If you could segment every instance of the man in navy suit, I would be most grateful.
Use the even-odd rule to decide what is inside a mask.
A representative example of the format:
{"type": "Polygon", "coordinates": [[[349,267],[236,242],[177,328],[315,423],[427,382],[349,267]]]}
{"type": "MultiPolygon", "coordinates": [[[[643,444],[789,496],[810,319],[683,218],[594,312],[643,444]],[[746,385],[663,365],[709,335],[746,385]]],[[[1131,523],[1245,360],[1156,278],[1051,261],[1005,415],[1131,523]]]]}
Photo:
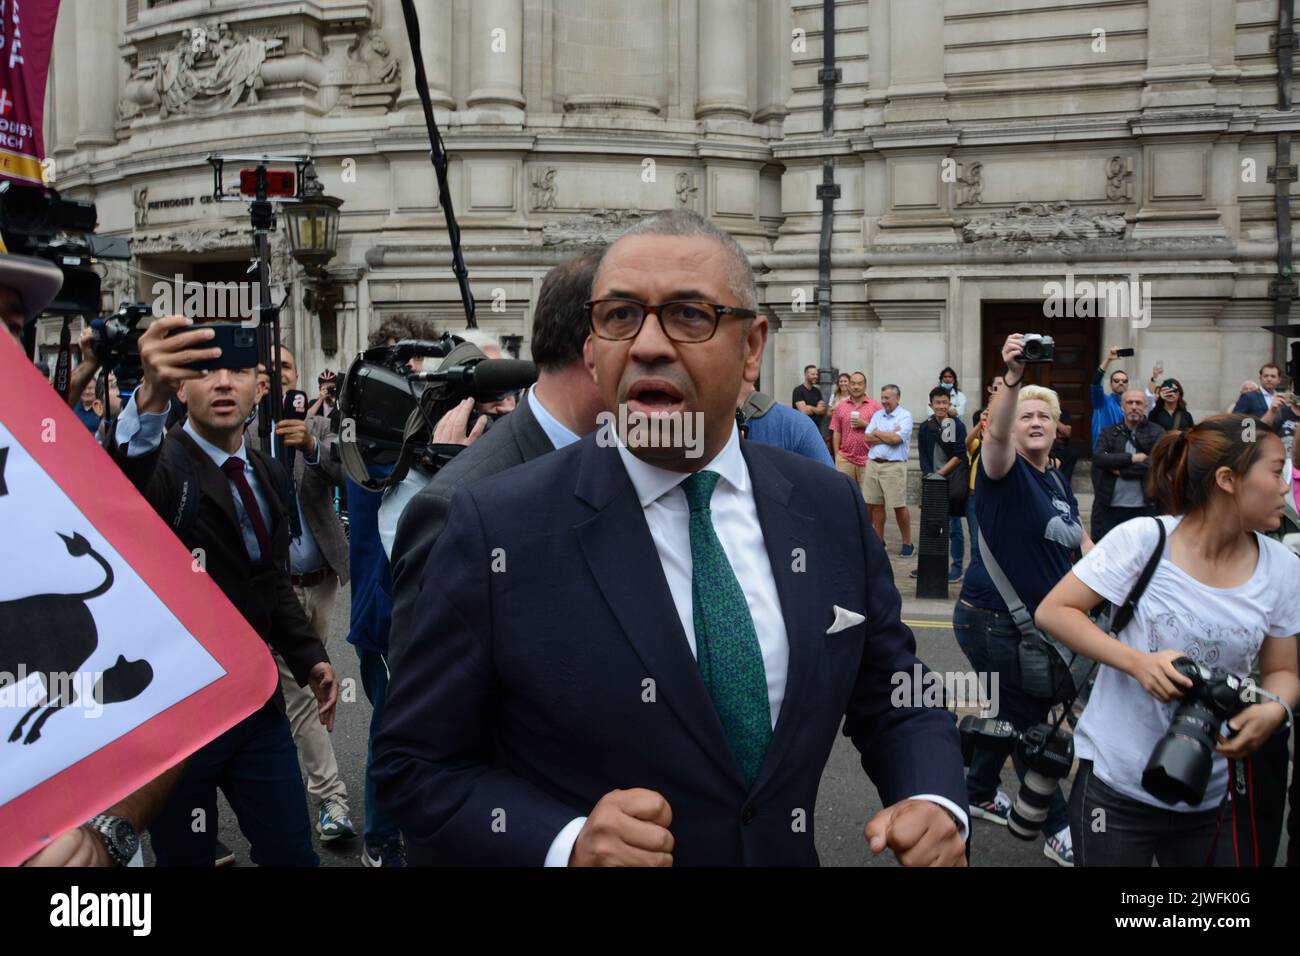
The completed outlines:
{"type": "Polygon", "coordinates": [[[1260,383],[1248,382],[1244,383],[1239,396],[1231,409],[1231,413],[1250,415],[1261,419],[1276,404],[1280,405],[1285,403],[1277,401],[1281,385],[1282,375],[1280,367],[1273,363],[1267,363],[1259,369],[1260,383]]]}
{"type": "Polygon", "coordinates": [[[378,794],[406,834],[446,863],[520,865],[815,865],[813,816],[818,785],[841,722],[886,805],[864,828],[874,853],[890,848],[904,865],[963,865],[968,824],[963,768],[953,718],[944,709],[895,706],[897,674],[910,681],[917,663],[887,559],[855,485],[844,476],[786,451],[739,439],[734,416],[740,381],[756,381],[767,334],[746,255],[734,240],[695,213],[676,209],[643,220],[608,249],[593,284],[586,361],[614,420],[576,443],[459,491],[451,503],[449,522],[430,556],[407,650],[391,685],[373,762],[378,794]]]}

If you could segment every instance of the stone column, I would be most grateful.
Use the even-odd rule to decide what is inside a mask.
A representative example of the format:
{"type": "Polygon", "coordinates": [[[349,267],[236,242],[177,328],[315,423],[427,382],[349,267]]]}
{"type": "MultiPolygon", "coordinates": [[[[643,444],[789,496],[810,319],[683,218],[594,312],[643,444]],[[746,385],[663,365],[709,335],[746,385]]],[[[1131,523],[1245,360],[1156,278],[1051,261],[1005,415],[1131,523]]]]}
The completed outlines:
{"type": "Polygon", "coordinates": [[[116,60],[117,19],[118,5],[100,0],[76,0],[75,39],[77,68],[85,81],[77,84],[78,122],[76,141],[77,147],[114,144],[118,91],[118,70],[116,60]]]}
{"type": "Polygon", "coordinates": [[[47,119],[46,151],[49,155],[72,153],[75,148],[78,126],[77,57],[76,28],[76,5],[66,2],[60,8],[57,21],[50,69],[54,83],[54,101],[53,124],[47,119]]]}
{"type": "Polygon", "coordinates": [[[783,120],[788,112],[786,104],[791,94],[791,47],[792,15],[790,5],[780,0],[759,0],[758,21],[759,54],[757,58],[758,75],[757,80],[757,108],[754,118],[759,123],[783,120]]]}
{"type": "Polygon", "coordinates": [[[745,42],[750,35],[753,5],[745,0],[706,0],[699,5],[697,56],[699,82],[696,117],[748,121],[751,117],[748,77],[753,61],[753,50],[745,42]]]}
{"type": "MultiPolygon", "coordinates": [[[[433,107],[454,110],[457,105],[451,93],[452,37],[452,0],[414,0],[420,26],[423,61],[433,107]]],[[[401,63],[401,91],[397,101],[398,109],[420,109],[415,80],[415,69],[407,35],[400,0],[384,0],[384,31],[392,51],[401,63]]]]}
{"type": "Polygon", "coordinates": [[[1212,107],[1217,97],[1210,81],[1215,72],[1211,62],[1212,0],[1148,0],[1148,60],[1142,102],[1143,109],[1164,108],[1212,107]]]}
{"type": "Polygon", "coordinates": [[[885,115],[886,123],[909,122],[946,123],[947,115],[944,63],[944,33],[943,0],[889,0],[889,83],[885,115]]]}
{"type": "Polygon", "coordinates": [[[523,13],[522,0],[475,0],[472,8],[469,44],[471,52],[470,79],[471,91],[466,101],[469,108],[482,109],[522,108],[525,102],[522,91],[523,13]]]}

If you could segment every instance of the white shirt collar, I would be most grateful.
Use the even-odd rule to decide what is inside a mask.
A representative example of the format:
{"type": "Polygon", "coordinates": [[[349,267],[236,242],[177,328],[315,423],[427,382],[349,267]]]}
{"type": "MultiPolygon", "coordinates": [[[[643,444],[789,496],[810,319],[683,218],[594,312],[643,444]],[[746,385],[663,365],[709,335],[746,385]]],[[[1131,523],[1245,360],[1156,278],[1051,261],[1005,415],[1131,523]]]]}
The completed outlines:
{"type": "Polygon", "coordinates": [[[527,399],[536,419],[556,450],[578,441],[581,437],[572,431],[551,414],[542,402],[534,384],[528,390],[527,399]]]}
{"type": "Polygon", "coordinates": [[[191,421],[187,418],[182,429],[190,436],[204,453],[220,468],[228,458],[235,457],[241,459],[247,467],[248,459],[245,440],[241,437],[240,447],[232,454],[214,445],[202,437],[193,429],[191,421]]]}
{"type": "MultiPolygon", "coordinates": [[[[644,462],[620,444],[617,449],[629,477],[643,509],[680,485],[690,475],[662,468],[644,462]]],[[[733,425],[731,435],[727,443],[714,459],[702,467],[720,474],[722,480],[740,492],[748,492],[750,488],[750,479],[740,446],[739,430],[733,425]]]]}

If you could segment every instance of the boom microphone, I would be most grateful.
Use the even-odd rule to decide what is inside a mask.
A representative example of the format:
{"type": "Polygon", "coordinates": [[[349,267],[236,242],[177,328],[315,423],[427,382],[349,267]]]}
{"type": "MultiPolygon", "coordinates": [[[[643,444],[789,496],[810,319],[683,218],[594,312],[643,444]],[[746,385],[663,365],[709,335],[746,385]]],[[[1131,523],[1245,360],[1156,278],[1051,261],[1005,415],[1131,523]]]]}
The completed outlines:
{"type": "Polygon", "coordinates": [[[476,396],[490,396],[509,391],[514,391],[531,386],[537,379],[537,369],[535,364],[529,361],[506,359],[485,359],[473,364],[456,366],[443,370],[412,375],[411,379],[416,381],[445,382],[461,385],[464,390],[471,392],[476,396]]]}

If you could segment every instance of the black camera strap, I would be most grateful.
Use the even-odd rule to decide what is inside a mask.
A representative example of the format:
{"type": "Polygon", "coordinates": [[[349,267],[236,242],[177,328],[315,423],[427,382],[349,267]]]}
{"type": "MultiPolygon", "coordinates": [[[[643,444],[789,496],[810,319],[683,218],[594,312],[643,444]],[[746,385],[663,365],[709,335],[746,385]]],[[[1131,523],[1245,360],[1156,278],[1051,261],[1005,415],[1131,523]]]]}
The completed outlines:
{"type": "Polygon", "coordinates": [[[1159,564],[1162,559],[1166,541],[1166,533],[1163,521],[1155,517],[1158,533],[1157,545],[1123,604],[1115,608],[1110,620],[1108,629],[1111,634],[1117,636],[1127,627],[1135,613],[1138,602],[1145,591],[1159,564]]]}

